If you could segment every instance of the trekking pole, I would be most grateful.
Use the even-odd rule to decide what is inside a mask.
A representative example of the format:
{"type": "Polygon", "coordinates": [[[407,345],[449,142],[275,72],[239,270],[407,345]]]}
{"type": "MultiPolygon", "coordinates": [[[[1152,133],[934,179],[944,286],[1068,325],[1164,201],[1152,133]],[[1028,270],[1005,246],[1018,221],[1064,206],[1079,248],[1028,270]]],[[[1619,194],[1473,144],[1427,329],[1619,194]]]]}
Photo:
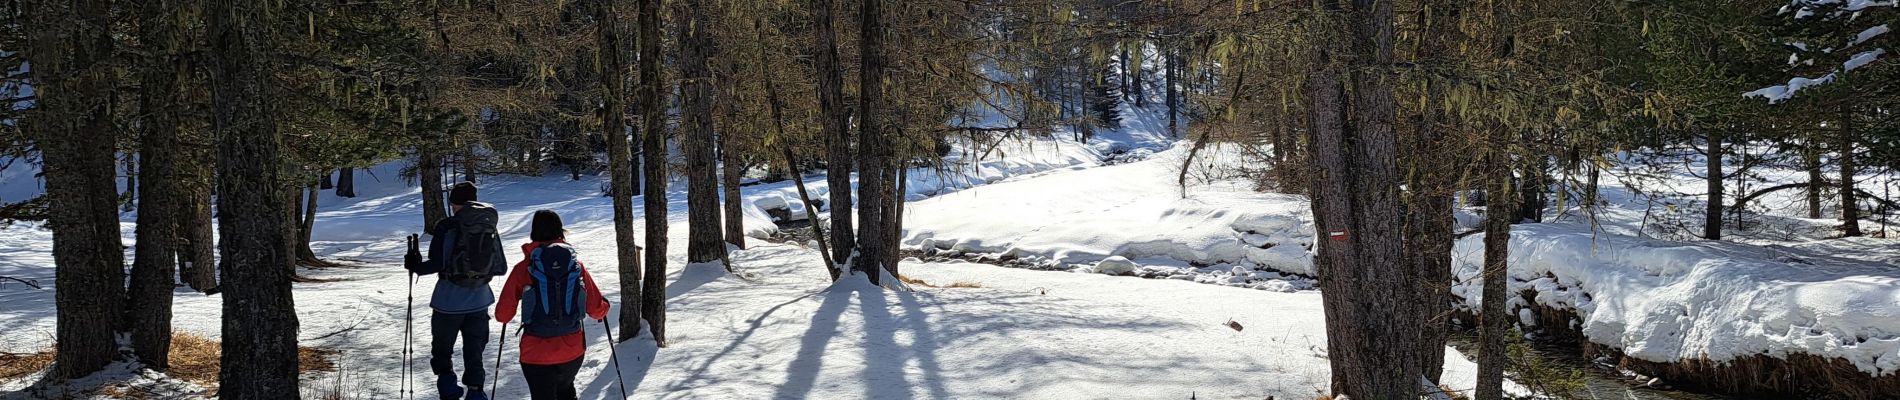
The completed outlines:
{"type": "Polygon", "coordinates": [[[627,395],[623,376],[618,362],[617,349],[613,340],[613,332],[605,318],[599,320],[602,325],[605,332],[603,338],[608,341],[608,345],[610,349],[610,357],[612,357],[612,364],[615,371],[621,395],[620,399],[627,399],[627,395]]]}
{"type": "Polygon", "coordinates": [[[410,273],[411,278],[408,290],[408,302],[406,308],[404,345],[402,374],[401,391],[406,399],[413,399],[413,379],[413,310],[414,288],[417,278],[416,274],[410,273]]]}
{"type": "Polygon", "coordinates": [[[508,322],[504,322],[500,331],[500,341],[498,342],[496,360],[494,370],[495,377],[487,392],[491,398],[497,398],[496,388],[498,388],[502,370],[500,366],[507,336],[507,330],[508,322]]]}

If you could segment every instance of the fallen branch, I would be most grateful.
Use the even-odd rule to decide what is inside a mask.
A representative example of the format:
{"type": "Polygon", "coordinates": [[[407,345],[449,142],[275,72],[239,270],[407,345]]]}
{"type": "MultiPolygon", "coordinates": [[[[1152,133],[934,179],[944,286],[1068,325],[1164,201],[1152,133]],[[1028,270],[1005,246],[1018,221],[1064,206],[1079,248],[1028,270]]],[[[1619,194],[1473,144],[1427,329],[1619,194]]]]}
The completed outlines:
{"type": "MultiPolygon", "coordinates": [[[[5,276],[0,276],[0,281],[9,280],[17,282],[36,289],[45,289],[38,284],[36,280],[29,280],[5,276]]],[[[0,282],[0,286],[4,286],[4,282],[0,282]]]]}

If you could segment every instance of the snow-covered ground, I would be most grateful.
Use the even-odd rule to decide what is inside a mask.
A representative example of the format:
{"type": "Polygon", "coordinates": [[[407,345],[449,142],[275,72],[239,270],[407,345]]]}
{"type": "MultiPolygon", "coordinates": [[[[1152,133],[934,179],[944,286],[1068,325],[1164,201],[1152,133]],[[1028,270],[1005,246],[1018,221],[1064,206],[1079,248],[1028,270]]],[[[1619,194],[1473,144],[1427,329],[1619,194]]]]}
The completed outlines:
{"type": "MultiPolygon", "coordinates": [[[[1206,286],[1187,282],[1039,272],[970,263],[907,262],[905,275],[937,283],[970,282],[982,287],[880,290],[857,278],[829,283],[816,250],[798,245],[757,242],[732,254],[738,274],[726,274],[718,265],[683,265],[684,246],[672,246],[668,283],[670,348],[658,349],[645,340],[618,345],[620,374],[635,398],[1131,398],[1310,398],[1327,388],[1325,341],[1318,292],[1286,293],[1206,286]]],[[[307,392],[329,390],[340,373],[344,394],[356,398],[398,397],[403,325],[410,281],[399,265],[403,237],[421,224],[417,192],[395,179],[391,166],[367,171],[378,178],[359,176],[358,199],[321,198],[314,246],[323,257],[353,261],[362,267],[303,271],[306,275],[335,282],[295,284],[301,344],[340,351],[338,372],[307,375],[307,392]]],[[[542,208],[560,211],[569,222],[570,239],[590,255],[585,260],[611,299],[617,295],[610,203],[599,195],[599,179],[571,182],[559,177],[500,177],[484,180],[482,198],[503,210],[501,234],[512,241],[525,237],[527,213],[542,208]]],[[[1162,141],[1126,142],[1119,149],[1091,147],[1057,138],[1029,144],[1007,144],[1048,162],[991,161],[978,179],[934,187],[940,199],[957,195],[945,189],[1077,174],[1094,179],[1107,154],[1161,148],[1162,141]]],[[[51,347],[55,320],[52,291],[10,285],[0,288],[0,349],[32,351],[51,347]]],[[[0,273],[54,285],[50,232],[35,222],[0,227],[0,273]]],[[[218,339],[221,298],[181,290],[175,297],[176,330],[218,339]]],[[[597,328],[589,327],[590,347],[580,378],[583,399],[619,396],[609,351],[597,328]]],[[[157,394],[191,398],[200,387],[119,367],[88,382],[115,381],[142,386],[157,394]]],[[[497,398],[521,398],[527,395],[516,364],[503,362],[497,398]]],[[[1455,351],[1448,355],[1448,385],[1471,388],[1475,366],[1455,351]]],[[[671,231],[677,244],[685,239],[684,195],[675,191],[671,231]]],[[[0,382],[0,398],[32,398],[22,389],[38,375],[0,382]]],[[[789,182],[745,187],[748,200],[787,193],[789,182]]],[[[424,360],[417,359],[419,396],[430,397],[434,389],[424,360]]],[[[772,229],[762,212],[752,211],[745,222],[754,233],[772,229]]],[[[128,214],[121,229],[129,243],[134,229],[128,214]]],[[[916,197],[928,196],[929,185],[912,184],[916,197]]],[[[419,294],[425,301],[430,278],[422,278],[419,294]]],[[[416,304],[417,317],[427,318],[426,304],[416,304]]]]}
{"type": "MultiPolygon", "coordinates": [[[[1731,241],[1687,240],[1680,232],[1700,230],[1700,204],[1686,188],[1705,184],[1686,172],[1649,176],[1640,190],[1606,178],[1602,206],[1594,222],[1573,208],[1548,222],[1517,225],[1513,232],[1510,293],[1532,292],[1538,304],[1578,313],[1576,325],[1587,338],[1647,361],[1707,360],[1721,362],[1754,355],[1782,357],[1798,353],[1845,359],[1867,374],[1882,376],[1900,372],[1900,251],[1900,241],[1877,237],[1831,238],[1836,220],[1796,218],[1797,209],[1750,215],[1751,227],[1734,229],[1731,241]]],[[[992,185],[922,201],[908,207],[906,245],[934,254],[991,253],[1043,268],[1126,275],[1130,258],[1142,274],[1270,290],[1299,289],[1301,280],[1279,272],[1314,275],[1307,250],[1313,241],[1308,205],[1303,197],[1253,192],[1248,182],[1216,180],[1180,189],[1175,184],[1185,153],[1179,147],[1144,161],[992,185]]],[[[1454,264],[1461,307],[1476,308],[1483,234],[1475,234],[1458,241],[1454,264]]],[[[1195,164],[1242,166],[1235,152],[1212,146],[1195,164]]],[[[1794,189],[1764,196],[1757,205],[1795,203],[1802,193],[1794,189]]],[[[1892,175],[1867,175],[1862,185],[1877,187],[1893,180],[1892,175]]],[[[1476,221],[1472,212],[1460,211],[1463,230],[1476,221]]],[[[1523,301],[1512,300],[1512,312],[1528,314],[1523,301]]],[[[1806,177],[1769,169],[1768,177],[1806,177]]],[[[1881,225],[1863,220],[1864,229],[1879,232],[1881,225]]],[[[1536,331],[1535,319],[1526,314],[1527,331],[1536,331]]]]}

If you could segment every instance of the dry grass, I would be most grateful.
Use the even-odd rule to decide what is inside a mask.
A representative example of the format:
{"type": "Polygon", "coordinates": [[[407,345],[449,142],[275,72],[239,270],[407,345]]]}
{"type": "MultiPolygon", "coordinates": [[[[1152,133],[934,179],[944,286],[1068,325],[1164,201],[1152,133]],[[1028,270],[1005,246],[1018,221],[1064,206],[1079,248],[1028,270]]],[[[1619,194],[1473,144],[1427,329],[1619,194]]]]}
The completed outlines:
{"type": "Polygon", "coordinates": [[[33,353],[8,353],[0,352],[0,379],[11,379],[41,371],[50,365],[54,360],[55,350],[51,348],[33,353]]]}
{"type": "Polygon", "coordinates": [[[898,277],[900,281],[910,285],[934,288],[979,288],[983,287],[981,283],[976,281],[966,280],[957,281],[944,285],[935,284],[922,279],[914,278],[900,274],[898,277]]]}
{"type": "MultiPolygon", "coordinates": [[[[220,342],[192,334],[174,332],[172,340],[170,367],[166,374],[175,378],[209,388],[216,386],[220,369],[220,342]]],[[[53,363],[56,353],[55,349],[48,349],[33,353],[0,353],[0,379],[11,379],[41,371],[53,363]]],[[[334,359],[339,352],[334,350],[299,346],[299,363],[301,371],[334,371],[336,367],[334,359]]],[[[108,392],[125,389],[114,386],[102,389],[108,392]]],[[[139,393],[127,393],[127,397],[139,393]]]]}
{"type": "MultiPolygon", "coordinates": [[[[192,334],[174,333],[168,375],[206,387],[215,387],[220,369],[221,346],[220,342],[192,334]]],[[[298,349],[300,370],[305,372],[318,371],[335,371],[334,356],[340,352],[333,350],[300,346],[298,349]]]]}

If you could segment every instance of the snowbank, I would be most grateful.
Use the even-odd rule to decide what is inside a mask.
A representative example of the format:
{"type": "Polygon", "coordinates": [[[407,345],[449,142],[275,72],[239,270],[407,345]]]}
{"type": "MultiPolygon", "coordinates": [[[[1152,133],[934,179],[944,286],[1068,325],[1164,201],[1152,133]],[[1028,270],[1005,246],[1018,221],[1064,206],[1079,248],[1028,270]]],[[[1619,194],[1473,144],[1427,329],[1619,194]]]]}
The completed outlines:
{"type": "MultiPolygon", "coordinates": [[[[1511,240],[1510,293],[1530,292],[1536,304],[1575,312],[1583,320],[1571,322],[1592,342],[1615,347],[1631,357],[1654,362],[1701,360],[1724,362],[1756,354],[1779,358],[1802,354],[1845,359],[1867,374],[1879,376],[1900,372],[1900,266],[1838,258],[1794,248],[1773,248],[1717,242],[1681,243],[1608,234],[1594,235],[1584,227],[1565,224],[1527,224],[1515,226],[1511,240]]],[[[1480,302],[1479,278],[1483,246],[1481,233],[1458,241],[1454,251],[1455,294],[1463,298],[1459,306],[1474,310],[1480,302]]],[[[1513,309],[1522,307],[1525,300],[1514,296],[1509,303],[1513,309]]]]}
{"type": "MultiPolygon", "coordinates": [[[[1312,276],[1314,272],[1307,252],[1313,237],[1306,200],[1299,196],[1253,192],[1245,183],[1228,181],[1192,186],[1184,197],[1176,182],[1187,148],[1179,145],[1145,160],[1006,182],[920,201],[907,206],[905,247],[1030,256],[1071,264],[1090,264],[1112,257],[1173,260],[1173,264],[1201,266],[1227,264],[1312,276]]],[[[1211,148],[1201,154],[1209,162],[1237,159],[1234,152],[1211,148]]]]}

